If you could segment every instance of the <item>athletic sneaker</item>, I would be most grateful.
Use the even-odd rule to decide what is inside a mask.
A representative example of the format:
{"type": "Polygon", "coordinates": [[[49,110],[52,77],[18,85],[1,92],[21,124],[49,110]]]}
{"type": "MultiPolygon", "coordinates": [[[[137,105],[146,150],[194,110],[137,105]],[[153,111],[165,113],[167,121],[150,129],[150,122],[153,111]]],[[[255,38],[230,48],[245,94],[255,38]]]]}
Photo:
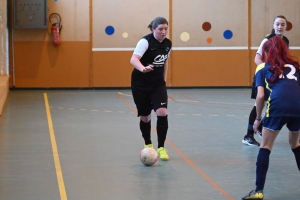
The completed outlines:
{"type": "Polygon", "coordinates": [[[157,149],[157,152],[161,160],[165,161],[169,160],[169,155],[168,157],[167,150],[163,147],[161,147],[157,149]]]}
{"type": "Polygon", "coordinates": [[[144,148],[153,148],[153,144],[147,144],[149,145],[144,145],[144,148]]]}
{"type": "Polygon", "coordinates": [[[252,190],[249,194],[242,198],[242,200],[263,200],[263,191],[254,192],[256,191],[254,190],[252,190]]]}
{"type": "Polygon", "coordinates": [[[246,135],[242,141],[242,143],[252,146],[260,146],[260,144],[255,140],[253,136],[248,136],[246,135]]]}
{"type": "Polygon", "coordinates": [[[261,139],[262,137],[262,131],[258,130],[258,131],[254,133],[257,134],[261,139]]]}

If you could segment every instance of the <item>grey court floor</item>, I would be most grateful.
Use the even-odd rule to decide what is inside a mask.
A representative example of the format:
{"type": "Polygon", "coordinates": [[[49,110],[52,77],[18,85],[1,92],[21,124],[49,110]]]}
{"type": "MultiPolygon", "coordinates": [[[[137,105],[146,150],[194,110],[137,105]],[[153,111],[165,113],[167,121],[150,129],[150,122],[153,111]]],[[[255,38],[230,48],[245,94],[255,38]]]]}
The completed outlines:
{"type": "MultiPolygon", "coordinates": [[[[158,161],[154,166],[146,167],[139,160],[139,153],[143,147],[143,140],[138,126],[139,122],[130,90],[10,90],[0,121],[0,200],[102,200],[216,200],[239,199],[254,188],[256,158],[259,148],[242,144],[242,139],[246,132],[249,112],[252,108],[254,101],[250,99],[250,89],[245,88],[237,89],[168,89],[169,101],[169,130],[166,145],[170,157],[170,161],[158,161]]],[[[294,156],[289,147],[287,129],[283,128],[277,139],[270,158],[270,165],[264,192],[265,199],[286,200],[300,200],[300,174],[297,168],[294,156]]],[[[157,145],[155,128],[156,116],[152,114],[152,138],[155,146],[157,145]]],[[[260,138],[255,137],[260,143],[260,138]]]]}

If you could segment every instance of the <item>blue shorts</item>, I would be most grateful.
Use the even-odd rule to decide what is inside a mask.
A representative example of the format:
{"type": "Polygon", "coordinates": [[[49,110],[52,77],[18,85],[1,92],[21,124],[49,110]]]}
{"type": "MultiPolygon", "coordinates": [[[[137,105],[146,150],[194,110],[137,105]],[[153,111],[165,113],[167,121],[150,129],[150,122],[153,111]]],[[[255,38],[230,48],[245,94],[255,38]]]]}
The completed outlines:
{"type": "Polygon", "coordinates": [[[294,132],[298,132],[300,129],[300,117],[264,117],[263,120],[263,128],[265,128],[269,130],[276,131],[280,131],[285,124],[286,124],[287,127],[289,131],[294,132]]]}

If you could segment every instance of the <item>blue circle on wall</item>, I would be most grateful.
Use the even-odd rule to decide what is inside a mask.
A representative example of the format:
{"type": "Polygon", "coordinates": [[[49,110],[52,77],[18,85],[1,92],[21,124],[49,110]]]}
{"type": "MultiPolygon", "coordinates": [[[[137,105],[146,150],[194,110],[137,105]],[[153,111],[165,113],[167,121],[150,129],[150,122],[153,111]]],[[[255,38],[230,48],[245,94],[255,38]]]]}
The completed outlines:
{"type": "Polygon", "coordinates": [[[105,29],[105,31],[107,35],[111,35],[115,33],[113,32],[115,31],[113,26],[107,26],[105,29]]]}
{"type": "Polygon", "coordinates": [[[231,39],[233,35],[232,31],[228,30],[224,31],[223,35],[225,39],[231,39]]]}

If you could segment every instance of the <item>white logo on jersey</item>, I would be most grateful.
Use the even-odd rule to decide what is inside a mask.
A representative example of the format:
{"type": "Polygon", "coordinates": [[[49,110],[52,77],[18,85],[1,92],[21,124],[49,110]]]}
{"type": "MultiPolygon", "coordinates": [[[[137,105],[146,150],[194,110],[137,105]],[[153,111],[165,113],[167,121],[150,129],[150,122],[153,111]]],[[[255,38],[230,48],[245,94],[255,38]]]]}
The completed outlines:
{"type": "Polygon", "coordinates": [[[166,55],[158,55],[154,60],[153,64],[164,64],[165,60],[168,58],[168,54],[166,55]]]}

